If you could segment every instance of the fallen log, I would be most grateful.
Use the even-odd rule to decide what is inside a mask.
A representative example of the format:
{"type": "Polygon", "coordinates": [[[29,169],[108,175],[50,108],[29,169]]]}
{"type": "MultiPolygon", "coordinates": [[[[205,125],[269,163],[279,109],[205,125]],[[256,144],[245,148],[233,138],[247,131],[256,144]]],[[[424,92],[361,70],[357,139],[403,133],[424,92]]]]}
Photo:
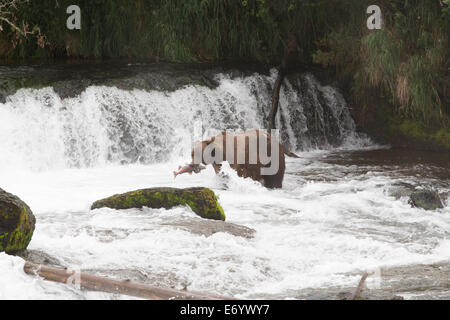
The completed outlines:
{"type": "Polygon", "coordinates": [[[172,289],[162,288],[144,284],[135,283],[128,280],[118,280],[101,277],[88,274],[82,272],[70,271],[66,269],[34,264],[27,261],[24,266],[25,273],[32,275],[38,275],[46,280],[56,282],[70,284],[72,283],[79,284],[81,289],[127,295],[152,300],[234,300],[234,298],[218,296],[210,294],[195,292],[190,292],[172,289]]]}

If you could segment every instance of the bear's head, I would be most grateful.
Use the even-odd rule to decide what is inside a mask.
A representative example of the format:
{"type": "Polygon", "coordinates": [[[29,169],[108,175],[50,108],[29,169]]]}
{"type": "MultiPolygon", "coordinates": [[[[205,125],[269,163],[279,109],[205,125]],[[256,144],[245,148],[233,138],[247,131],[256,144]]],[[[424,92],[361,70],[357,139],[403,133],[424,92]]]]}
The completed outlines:
{"type": "Polygon", "coordinates": [[[217,147],[215,144],[215,138],[217,137],[212,137],[208,139],[194,143],[194,147],[191,152],[192,163],[197,164],[202,164],[206,165],[214,163],[214,159],[210,159],[215,157],[215,150],[217,147]],[[206,153],[205,151],[207,148],[211,151],[207,154],[211,156],[210,157],[206,156],[205,157],[206,153]]]}

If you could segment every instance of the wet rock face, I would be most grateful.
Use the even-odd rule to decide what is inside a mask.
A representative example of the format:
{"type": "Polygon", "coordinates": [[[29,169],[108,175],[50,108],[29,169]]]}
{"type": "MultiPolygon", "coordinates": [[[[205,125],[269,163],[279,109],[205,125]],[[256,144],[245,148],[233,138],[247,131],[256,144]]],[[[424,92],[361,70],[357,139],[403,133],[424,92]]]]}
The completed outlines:
{"type": "Polygon", "coordinates": [[[0,252],[4,251],[7,253],[15,253],[20,252],[26,249],[32,237],[35,227],[35,218],[30,208],[21,200],[17,197],[1,189],[0,190],[0,252]]]}
{"type": "MultiPolygon", "coordinates": [[[[100,64],[96,63],[70,64],[57,64],[41,66],[24,66],[18,67],[0,66],[0,72],[2,76],[0,80],[0,103],[5,103],[7,97],[22,88],[42,88],[52,86],[61,98],[75,97],[82,93],[87,87],[95,85],[102,86],[113,86],[127,90],[135,89],[173,91],[188,85],[199,85],[214,88],[219,85],[214,76],[219,72],[223,72],[222,68],[211,68],[174,64],[143,64],[137,63],[131,64],[124,62],[120,63],[116,62],[112,63],[105,62],[100,64]]],[[[244,76],[244,72],[234,70],[234,77],[244,76]]],[[[246,73],[250,74],[250,70],[246,73]]]]}
{"type": "Polygon", "coordinates": [[[221,220],[225,221],[225,213],[220,205],[214,192],[208,188],[197,187],[199,188],[187,188],[183,189],[171,188],[158,188],[142,189],[122,194],[116,195],[94,202],[90,209],[96,209],[106,207],[114,209],[124,209],[148,207],[151,208],[162,208],[169,209],[178,206],[188,205],[194,213],[205,219],[221,220]]]}
{"type": "Polygon", "coordinates": [[[411,194],[408,203],[410,204],[414,207],[422,208],[426,210],[435,210],[439,208],[443,208],[443,204],[439,196],[438,192],[431,190],[418,190],[420,191],[416,191],[411,194]]]}

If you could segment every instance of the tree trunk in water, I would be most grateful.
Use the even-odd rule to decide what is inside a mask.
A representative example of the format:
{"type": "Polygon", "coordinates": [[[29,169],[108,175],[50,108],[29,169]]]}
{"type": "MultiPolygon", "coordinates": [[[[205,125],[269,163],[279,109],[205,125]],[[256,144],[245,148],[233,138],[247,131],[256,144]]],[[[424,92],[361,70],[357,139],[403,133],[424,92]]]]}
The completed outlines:
{"type": "Polygon", "coordinates": [[[278,71],[278,75],[276,81],[274,85],[272,96],[272,107],[270,113],[268,117],[269,122],[268,129],[271,130],[276,129],[275,120],[276,122],[276,115],[278,111],[279,103],[279,95],[282,83],[284,79],[285,73],[283,66],[281,66],[278,71]]]}
{"type": "MultiPolygon", "coordinates": [[[[268,117],[268,130],[276,129],[276,117],[279,107],[279,99],[281,87],[284,80],[285,76],[288,72],[288,69],[297,56],[300,51],[296,40],[295,35],[291,35],[285,55],[283,56],[281,65],[278,70],[278,75],[274,85],[272,96],[272,105],[271,110],[268,117]]],[[[296,158],[300,158],[297,155],[291,152],[284,146],[284,153],[288,156],[296,158]]]]}
{"type": "Polygon", "coordinates": [[[154,286],[136,283],[126,280],[124,281],[111,279],[103,277],[95,276],[84,273],[70,272],[66,269],[44,266],[26,262],[24,266],[25,273],[32,275],[38,275],[42,277],[46,280],[63,283],[72,284],[79,284],[82,289],[120,294],[138,297],[146,299],[159,300],[175,299],[180,300],[234,300],[233,298],[217,296],[210,294],[183,291],[172,289],[159,288],[154,286]]]}

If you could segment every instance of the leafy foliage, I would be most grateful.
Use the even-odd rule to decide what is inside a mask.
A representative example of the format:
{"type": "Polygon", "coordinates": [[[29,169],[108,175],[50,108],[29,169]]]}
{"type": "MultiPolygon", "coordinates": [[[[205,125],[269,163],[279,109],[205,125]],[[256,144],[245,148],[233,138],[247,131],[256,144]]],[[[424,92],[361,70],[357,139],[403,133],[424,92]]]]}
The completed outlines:
{"type": "MultiPolygon", "coordinates": [[[[338,32],[331,32],[318,42],[319,50],[313,55],[314,61],[325,66],[335,65],[339,78],[352,82],[352,90],[358,103],[367,104],[374,89],[378,89],[380,95],[386,96],[398,115],[408,118],[419,120],[428,125],[448,125],[449,117],[449,71],[448,48],[449,14],[448,1],[428,0],[410,0],[408,1],[381,1],[384,25],[381,30],[370,31],[350,23],[341,23],[338,32]]],[[[365,21],[359,21],[361,26],[365,21]]]]}

